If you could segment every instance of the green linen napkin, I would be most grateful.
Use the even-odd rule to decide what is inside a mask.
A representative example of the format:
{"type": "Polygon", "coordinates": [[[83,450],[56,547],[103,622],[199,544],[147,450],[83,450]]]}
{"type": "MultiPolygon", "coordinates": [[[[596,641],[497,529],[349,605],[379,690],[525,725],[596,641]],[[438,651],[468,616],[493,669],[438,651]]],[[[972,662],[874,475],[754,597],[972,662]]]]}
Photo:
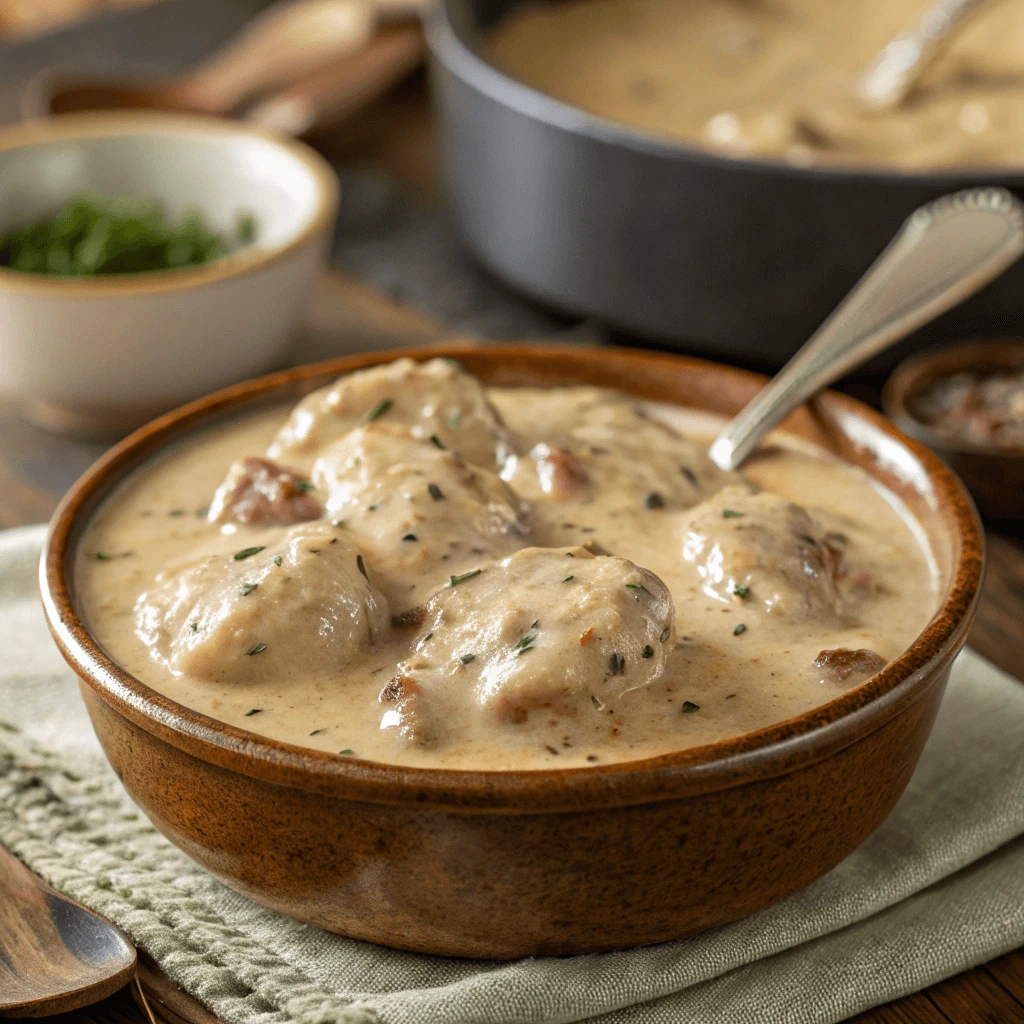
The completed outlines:
{"type": "Polygon", "coordinates": [[[958,660],[935,730],[906,793],[885,823],[862,847],[817,882],[787,901],[740,922],[687,940],[617,953],[499,963],[446,959],[403,953],[335,936],[268,911],[217,882],[158,834],[128,798],[102,757],[76,691],[76,682],[47,636],[35,585],[42,526],[0,535],[0,840],[54,886],[119,924],[175,980],[229,1024],[565,1024],[577,1021],[605,1024],[826,1024],[946,978],[1024,943],[1024,687],[969,651],[958,660]]]}

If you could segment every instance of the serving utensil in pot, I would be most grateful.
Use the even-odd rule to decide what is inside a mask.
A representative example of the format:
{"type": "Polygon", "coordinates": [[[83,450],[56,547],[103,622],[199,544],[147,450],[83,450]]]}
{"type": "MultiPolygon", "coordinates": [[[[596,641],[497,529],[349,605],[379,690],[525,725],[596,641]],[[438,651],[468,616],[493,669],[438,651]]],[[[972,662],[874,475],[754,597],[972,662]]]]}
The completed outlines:
{"type": "Polygon", "coordinates": [[[773,380],[725,427],[708,450],[711,458],[723,471],[737,468],[766,434],[808,397],[963,300],[997,277],[1024,253],[1024,205],[1003,188],[981,188],[945,196],[917,209],[849,294],[773,380]]]}
{"type": "Polygon", "coordinates": [[[856,83],[855,90],[858,97],[867,107],[880,110],[898,106],[908,95],[920,77],[972,15],[985,6],[991,6],[993,0],[940,0],[927,9],[913,28],[897,36],[884,47],[856,83]]]}
{"type": "Polygon", "coordinates": [[[67,1012],[98,1001],[115,992],[133,978],[136,967],[136,949],[122,932],[85,908],[55,892],[0,845],[0,1016],[36,1017],[67,1012]]]}

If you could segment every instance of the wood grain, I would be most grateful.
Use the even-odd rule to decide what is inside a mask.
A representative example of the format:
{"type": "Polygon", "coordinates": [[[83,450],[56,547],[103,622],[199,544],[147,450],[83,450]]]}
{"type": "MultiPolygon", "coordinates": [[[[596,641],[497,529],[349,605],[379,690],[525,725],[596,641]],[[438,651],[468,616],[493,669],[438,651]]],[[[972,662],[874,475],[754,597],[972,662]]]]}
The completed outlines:
{"type": "Polygon", "coordinates": [[[134,974],[136,961],[135,950],[121,932],[100,922],[91,912],[53,891],[27,869],[11,854],[0,846],[0,1016],[38,1017],[72,1010],[104,998],[121,988],[134,974]]]}

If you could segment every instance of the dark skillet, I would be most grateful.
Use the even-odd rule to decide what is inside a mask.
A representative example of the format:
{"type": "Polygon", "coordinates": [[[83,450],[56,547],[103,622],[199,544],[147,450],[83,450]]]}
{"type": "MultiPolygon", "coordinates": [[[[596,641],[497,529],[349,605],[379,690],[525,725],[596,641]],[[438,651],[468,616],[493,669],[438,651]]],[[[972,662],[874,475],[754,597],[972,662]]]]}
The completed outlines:
{"type": "MultiPolygon", "coordinates": [[[[790,356],[838,303],[914,208],[944,193],[979,184],[998,184],[1024,194],[1024,169],[906,174],[890,171],[795,168],[775,162],[721,158],[686,145],[660,141],[586,113],[513,81],[476,55],[479,40],[518,0],[442,0],[427,24],[435,101],[441,121],[441,176],[457,228],[474,253],[491,270],[531,296],[571,312],[598,317],[615,326],[672,345],[750,363],[777,366],[790,356]]],[[[1024,312],[1023,263],[915,337],[912,348],[928,339],[1005,332],[1024,312]]]]}

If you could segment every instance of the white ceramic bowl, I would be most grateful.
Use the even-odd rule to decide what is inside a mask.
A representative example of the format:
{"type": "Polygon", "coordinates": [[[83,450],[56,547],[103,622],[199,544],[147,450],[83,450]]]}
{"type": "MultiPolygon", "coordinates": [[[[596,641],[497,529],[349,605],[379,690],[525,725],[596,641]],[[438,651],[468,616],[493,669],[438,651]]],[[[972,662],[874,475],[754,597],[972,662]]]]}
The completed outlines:
{"type": "Polygon", "coordinates": [[[265,370],[279,358],[298,329],[322,264],[337,205],[337,182],[327,163],[308,147],[229,122],[175,115],[125,113],[73,114],[0,131],[0,232],[51,216],[70,195],[85,190],[111,197],[130,196],[158,201],[172,220],[193,209],[200,212],[209,228],[230,237],[241,212],[251,213],[258,224],[255,244],[197,269],[67,279],[0,268],[0,391],[24,400],[30,416],[56,428],[80,432],[121,431],[194,397],[265,370]]]}

